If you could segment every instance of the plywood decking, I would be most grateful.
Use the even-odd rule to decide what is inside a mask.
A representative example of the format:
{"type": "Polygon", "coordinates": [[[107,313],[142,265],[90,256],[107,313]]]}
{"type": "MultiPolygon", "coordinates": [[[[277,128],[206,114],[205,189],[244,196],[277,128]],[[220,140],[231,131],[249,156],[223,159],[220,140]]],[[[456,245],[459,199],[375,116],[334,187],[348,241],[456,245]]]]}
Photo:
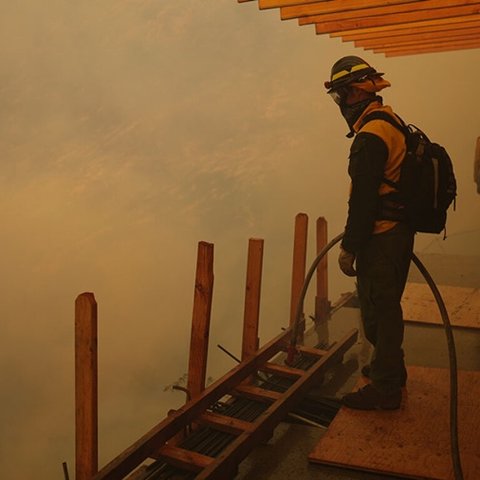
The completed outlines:
{"type": "MultiPolygon", "coordinates": [[[[440,285],[438,288],[443,299],[449,316],[450,323],[454,326],[480,329],[480,289],[440,285]]],[[[432,324],[443,324],[440,313],[432,292],[427,284],[408,282],[402,300],[402,308],[405,321],[409,321],[432,324]]]]}
{"type": "MultiPolygon", "coordinates": [[[[326,433],[309,456],[310,462],[392,475],[399,475],[414,479],[454,480],[450,454],[449,419],[449,372],[445,369],[435,369],[423,367],[408,367],[409,376],[401,409],[396,411],[360,411],[342,408],[333,421],[326,433]]],[[[478,408],[480,395],[480,372],[459,371],[459,440],[464,480],[478,480],[480,469],[480,413],[478,408]]],[[[361,380],[360,385],[366,381],[361,380]]]]}

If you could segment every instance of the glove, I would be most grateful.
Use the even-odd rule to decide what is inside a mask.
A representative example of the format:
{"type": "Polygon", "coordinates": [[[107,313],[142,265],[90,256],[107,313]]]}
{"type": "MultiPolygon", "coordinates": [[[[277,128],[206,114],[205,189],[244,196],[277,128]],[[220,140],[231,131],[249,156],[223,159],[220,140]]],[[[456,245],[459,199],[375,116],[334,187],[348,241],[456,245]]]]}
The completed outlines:
{"type": "Polygon", "coordinates": [[[355,254],[351,253],[347,251],[340,247],[340,253],[338,259],[339,266],[343,273],[348,276],[356,276],[356,271],[353,266],[355,259],[355,254]]]}

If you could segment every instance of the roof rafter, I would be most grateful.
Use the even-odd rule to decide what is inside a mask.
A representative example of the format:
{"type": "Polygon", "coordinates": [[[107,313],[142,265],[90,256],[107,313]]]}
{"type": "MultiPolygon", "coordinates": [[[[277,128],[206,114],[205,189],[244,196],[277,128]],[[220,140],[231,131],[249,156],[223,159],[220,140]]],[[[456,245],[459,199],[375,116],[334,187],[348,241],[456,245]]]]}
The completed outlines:
{"type": "Polygon", "coordinates": [[[315,29],[317,34],[338,32],[355,29],[388,25],[406,24],[424,20],[425,21],[460,16],[475,15],[480,13],[480,2],[476,4],[456,7],[442,8],[412,12],[354,19],[340,20],[333,20],[315,24],[315,29]]]}
{"type": "Polygon", "coordinates": [[[385,1],[379,0],[364,0],[360,2],[357,0],[337,0],[335,1],[324,1],[303,5],[299,5],[281,8],[281,19],[283,20],[336,13],[342,12],[346,14],[356,15],[360,15],[364,12],[379,8],[388,8],[397,10],[406,4],[423,4],[426,0],[389,0],[385,1]]]}
{"type": "Polygon", "coordinates": [[[382,41],[374,40],[355,40],[355,46],[364,48],[366,50],[375,50],[381,48],[399,47],[408,46],[416,46],[421,47],[427,45],[438,45],[444,43],[451,43],[466,40],[480,40],[480,29],[468,34],[461,34],[453,32],[450,36],[436,36],[421,34],[412,38],[403,36],[401,41],[396,38],[386,39],[382,41]]]}
{"type": "Polygon", "coordinates": [[[480,48],[480,41],[472,42],[458,42],[450,44],[436,45],[427,46],[421,47],[417,46],[411,47],[400,47],[397,49],[384,49],[372,50],[376,53],[384,53],[387,57],[428,53],[459,50],[480,48]]]}
{"type": "MultiPolygon", "coordinates": [[[[406,36],[421,33],[446,32],[455,31],[459,31],[470,28],[474,28],[480,26],[480,17],[475,21],[470,21],[459,23],[430,24],[422,26],[415,25],[414,27],[409,26],[406,28],[400,28],[401,26],[390,26],[389,28],[381,29],[354,30],[347,35],[341,35],[343,41],[347,41],[367,39],[371,39],[395,36],[406,36]]],[[[340,36],[338,33],[333,33],[329,36],[334,37],[340,36]]]]}
{"type": "Polygon", "coordinates": [[[439,32],[421,33],[410,35],[394,35],[392,36],[372,39],[354,40],[355,46],[357,46],[366,49],[378,48],[387,46],[412,45],[421,45],[427,43],[439,43],[450,42],[453,40],[457,40],[466,39],[471,40],[476,39],[480,40],[480,26],[476,28],[467,29],[463,32],[461,32],[454,30],[439,32]]]}
{"type": "MultiPolygon", "coordinates": [[[[479,48],[476,43],[480,34],[480,0],[257,0],[258,6],[261,10],[266,9],[279,8],[282,21],[297,18],[299,25],[314,25],[316,34],[327,34],[331,37],[341,37],[343,42],[354,41],[357,48],[372,49],[376,53],[384,53],[389,56],[403,54],[422,53],[470,48],[479,48]]],[[[240,3],[254,0],[236,0],[240,3]]]]}

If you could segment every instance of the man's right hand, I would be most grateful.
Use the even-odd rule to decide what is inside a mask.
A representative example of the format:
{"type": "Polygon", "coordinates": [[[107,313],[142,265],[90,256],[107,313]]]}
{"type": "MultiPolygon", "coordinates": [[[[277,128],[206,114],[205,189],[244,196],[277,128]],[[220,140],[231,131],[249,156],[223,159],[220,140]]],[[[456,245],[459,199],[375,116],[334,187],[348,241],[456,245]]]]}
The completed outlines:
{"type": "Polygon", "coordinates": [[[338,259],[339,266],[343,273],[348,276],[356,276],[356,271],[353,266],[355,259],[355,254],[351,253],[347,251],[340,247],[340,253],[338,259]]]}

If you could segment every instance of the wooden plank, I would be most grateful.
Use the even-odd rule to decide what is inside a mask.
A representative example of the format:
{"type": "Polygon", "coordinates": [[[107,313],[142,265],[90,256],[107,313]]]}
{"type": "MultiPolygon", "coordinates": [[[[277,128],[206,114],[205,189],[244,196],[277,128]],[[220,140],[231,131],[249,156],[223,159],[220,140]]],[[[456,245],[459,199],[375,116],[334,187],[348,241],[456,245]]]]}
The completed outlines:
{"type": "MultiPolygon", "coordinates": [[[[328,299],[328,255],[325,255],[318,265],[316,273],[316,287],[315,310],[315,321],[320,322],[326,320],[328,317],[330,309],[330,303],[328,299]]],[[[328,228],[326,219],[323,217],[318,217],[316,225],[316,236],[317,256],[328,243],[328,228]]]]}
{"type": "Polygon", "coordinates": [[[178,468],[194,472],[199,472],[211,464],[214,460],[214,458],[192,451],[177,447],[166,445],[159,450],[159,457],[168,463],[178,468]]]}
{"type": "Polygon", "coordinates": [[[214,279],[213,270],[214,245],[206,242],[199,242],[198,246],[196,274],[192,320],[190,347],[187,389],[192,399],[198,397],[205,387],[210,321],[214,279]]]}
{"type": "Polygon", "coordinates": [[[368,33],[375,33],[389,31],[396,31],[406,29],[415,29],[425,27],[431,27],[445,25],[459,24],[459,29],[461,24],[468,22],[474,22],[480,20],[480,14],[470,14],[468,15],[442,18],[430,20],[415,21],[406,23],[373,26],[371,27],[355,27],[349,30],[345,30],[329,32],[329,37],[348,37],[354,35],[368,33]]]}
{"type": "Polygon", "coordinates": [[[270,362],[267,362],[259,368],[260,371],[275,374],[282,377],[297,379],[305,375],[306,372],[307,371],[291,367],[270,362]]]}
{"type": "MultiPolygon", "coordinates": [[[[439,285],[438,288],[446,307],[451,325],[457,327],[480,328],[480,289],[473,288],[439,285]]],[[[406,286],[402,300],[402,308],[405,321],[408,321],[440,325],[443,324],[439,310],[432,292],[427,284],[421,283],[408,282],[406,286]]]]}
{"type": "Polygon", "coordinates": [[[327,354],[329,350],[325,350],[303,346],[297,346],[297,350],[301,353],[305,355],[317,357],[321,357],[327,354]]]}
{"type": "Polygon", "coordinates": [[[129,473],[185,426],[193,421],[199,415],[222,397],[227,394],[237,385],[257,370],[258,366],[271,359],[290,338],[291,334],[291,327],[259,349],[255,357],[240,364],[204,390],[198,398],[191,400],[185,405],[160,422],[124,451],[106,465],[94,476],[94,480],[115,480],[129,473]]]}
{"type": "Polygon", "coordinates": [[[234,389],[234,395],[243,397],[262,402],[267,403],[272,403],[281,398],[282,394],[278,392],[268,390],[248,384],[242,384],[234,389]]]}
{"type": "Polygon", "coordinates": [[[354,29],[390,25],[404,24],[426,20],[451,18],[456,16],[477,15],[480,13],[480,4],[476,4],[457,7],[435,9],[404,13],[386,15],[356,19],[345,20],[337,21],[339,20],[324,22],[319,17],[314,21],[321,22],[315,24],[316,33],[319,34],[346,31],[354,29]]]}
{"type": "Polygon", "coordinates": [[[480,42],[480,38],[476,36],[471,39],[443,39],[433,40],[429,42],[414,42],[410,44],[405,44],[391,45],[375,47],[373,49],[374,52],[380,51],[385,53],[390,51],[401,50],[406,50],[410,49],[415,50],[426,48],[434,47],[451,46],[453,45],[458,46],[463,45],[472,46],[470,45],[477,46],[480,42]]]}
{"type": "Polygon", "coordinates": [[[247,432],[252,430],[253,424],[250,422],[212,412],[205,412],[195,421],[198,423],[203,425],[207,425],[221,431],[235,435],[237,435],[243,432],[247,432]]]}
{"type": "Polygon", "coordinates": [[[261,239],[249,239],[248,255],[244,314],[242,345],[242,361],[252,357],[258,349],[259,343],[258,333],[259,321],[261,287],[264,241],[261,239]]]}
{"type": "Polygon", "coordinates": [[[440,40],[448,41],[448,40],[480,38],[480,24],[479,27],[460,30],[452,30],[427,33],[420,33],[409,35],[394,35],[387,37],[378,38],[363,40],[357,40],[354,42],[356,47],[362,47],[366,49],[375,47],[379,48],[384,46],[395,45],[401,45],[429,43],[436,40],[442,41],[440,40]]]}
{"type": "Polygon", "coordinates": [[[477,185],[477,193],[480,193],[480,137],[477,138],[475,153],[474,162],[474,181],[477,185]]]}
{"type": "Polygon", "coordinates": [[[480,40],[466,40],[464,41],[446,42],[433,44],[423,45],[419,45],[392,47],[374,48],[372,52],[377,53],[394,54],[400,52],[411,52],[411,54],[424,52],[429,53],[443,51],[447,49],[474,48],[480,48],[480,40]]]}
{"type": "MultiPolygon", "coordinates": [[[[447,33],[453,31],[461,32],[465,29],[474,28],[478,28],[480,25],[480,16],[479,19],[475,21],[456,22],[413,27],[405,28],[396,28],[396,26],[390,26],[389,28],[381,30],[373,29],[367,29],[367,31],[355,31],[348,35],[342,35],[342,39],[344,42],[349,41],[375,39],[379,39],[392,36],[399,36],[397,37],[419,34],[425,34],[439,32],[439,33],[443,32],[447,33]]],[[[330,36],[338,36],[338,33],[334,33],[330,36]]]]}
{"type": "Polygon", "coordinates": [[[268,438],[275,427],[290,411],[301,396],[305,394],[324,372],[325,367],[340,358],[356,342],[358,335],[358,330],[353,330],[343,337],[329,352],[326,356],[321,359],[300,379],[279,399],[275,402],[254,422],[256,428],[250,433],[244,433],[240,435],[227,446],[210,466],[206,468],[197,476],[195,480],[225,480],[228,476],[228,472],[232,471],[248,454],[251,450],[263,440],[268,438]]]}
{"type": "Polygon", "coordinates": [[[97,346],[98,342],[97,333],[97,304],[93,293],[85,292],[77,297],[75,303],[75,464],[76,480],[90,480],[98,469],[98,359],[97,346]]]}
{"type": "MultiPolygon", "coordinates": [[[[394,475],[402,478],[448,480],[454,480],[450,454],[449,415],[449,370],[408,366],[408,381],[400,410],[392,411],[364,411],[342,408],[309,456],[310,462],[331,465],[372,472],[382,475],[394,475]]],[[[480,445],[478,434],[480,430],[480,417],[478,407],[478,398],[480,398],[480,372],[470,371],[458,371],[459,385],[459,441],[464,480],[476,480],[480,471],[480,445]]],[[[366,381],[362,379],[357,386],[361,386],[366,381]]]]}
{"type": "MultiPolygon", "coordinates": [[[[302,212],[296,215],[295,221],[294,242],[291,291],[290,316],[290,325],[294,325],[295,321],[296,311],[305,278],[306,266],[307,241],[308,225],[308,216],[302,212]]],[[[303,338],[303,329],[298,337],[303,338]]]]}
{"type": "MultiPolygon", "coordinates": [[[[389,21],[396,17],[403,18],[403,21],[397,21],[393,23],[405,23],[409,21],[415,21],[429,19],[455,16],[457,10],[461,13],[461,9],[470,6],[478,6],[478,0],[426,0],[422,1],[399,5],[385,6],[363,9],[356,9],[344,12],[322,14],[303,17],[299,17],[299,25],[304,25],[317,23],[338,22],[374,21],[376,25],[384,25],[389,24],[389,21]],[[443,15],[437,16],[440,11],[443,11],[443,15]]],[[[479,13],[477,9],[474,13],[479,13]]]]}
{"type": "MultiPolygon", "coordinates": [[[[300,18],[317,15],[345,13],[347,16],[344,18],[355,18],[358,16],[364,16],[377,15],[378,13],[370,12],[371,9],[381,8],[389,6],[402,11],[403,4],[417,4],[416,8],[411,7],[408,11],[418,9],[420,3],[425,3],[417,0],[363,0],[360,2],[357,0],[336,0],[334,1],[322,1],[305,5],[287,6],[281,8],[281,19],[284,20],[296,18],[300,18]]],[[[388,12],[392,11],[389,8],[388,12]]]]}
{"type": "Polygon", "coordinates": [[[318,2],[318,0],[258,0],[259,8],[264,9],[276,8],[295,5],[304,5],[318,2]]]}
{"type": "Polygon", "coordinates": [[[377,53],[385,53],[385,57],[394,57],[408,55],[422,54],[442,52],[463,50],[480,48],[480,45],[452,45],[448,46],[443,46],[427,47],[419,48],[412,50],[407,49],[390,52],[374,52],[377,53]]]}
{"type": "Polygon", "coordinates": [[[410,49],[417,50],[425,48],[446,46],[462,44],[470,45],[471,44],[477,45],[480,40],[480,34],[475,34],[470,36],[467,35],[459,37],[458,36],[445,38],[429,39],[413,41],[408,41],[385,44],[379,43],[375,45],[365,46],[361,47],[367,50],[380,51],[383,53],[393,50],[399,50],[410,49]]]}

